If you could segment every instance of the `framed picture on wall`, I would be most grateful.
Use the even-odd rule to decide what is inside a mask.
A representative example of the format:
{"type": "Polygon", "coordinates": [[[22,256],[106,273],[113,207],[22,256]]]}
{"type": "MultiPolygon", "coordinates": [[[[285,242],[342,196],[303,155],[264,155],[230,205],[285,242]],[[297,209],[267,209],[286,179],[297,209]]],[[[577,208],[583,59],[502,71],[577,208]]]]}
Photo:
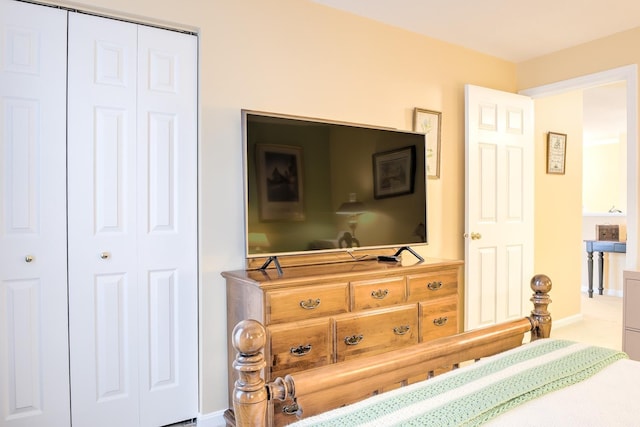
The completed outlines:
{"type": "Polygon", "coordinates": [[[256,144],[257,188],[259,196],[260,220],[265,221],[283,220],[288,221],[300,221],[305,220],[302,175],[302,147],[264,144],[256,144]]]}
{"type": "Polygon", "coordinates": [[[440,176],[440,162],[441,140],[441,112],[423,109],[419,108],[415,108],[414,113],[414,131],[424,133],[426,141],[426,154],[427,158],[426,163],[428,178],[434,178],[438,179],[440,176]]]}
{"type": "Polygon", "coordinates": [[[566,147],[567,135],[565,134],[553,132],[549,132],[547,136],[547,174],[565,174],[566,154],[566,147]]]}

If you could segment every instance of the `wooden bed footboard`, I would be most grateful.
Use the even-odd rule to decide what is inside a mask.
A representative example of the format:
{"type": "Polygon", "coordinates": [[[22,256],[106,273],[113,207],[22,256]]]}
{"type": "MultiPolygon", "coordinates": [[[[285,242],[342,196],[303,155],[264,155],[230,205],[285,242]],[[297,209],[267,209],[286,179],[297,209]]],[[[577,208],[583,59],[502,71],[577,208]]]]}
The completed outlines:
{"type": "Polygon", "coordinates": [[[265,426],[268,400],[289,401],[288,409],[306,417],[361,400],[389,387],[407,384],[407,380],[421,373],[429,377],[444,367],[457,367],[460,363],[476,360],[520,346],[527,332],[531,332],[531,341],[549,337],[552,323],[547,307],[551,301],[548,294],[552,286],[551,281],[546,275],[536,275],[531,280],[533,309],[530,316],[524,318],[423,343],[377,355],[329,365],[277,378],[268,384],[261,378],[261,373],[266,364],[263,354],[266,337],[265,328],[256,320],[244,320],[237,324],[231,337],[233,346],[238,353],[233,365],[238,377],[235,385],[233,398],[234,414],[227,414],[227,421],[238,426],[265,426]]]}

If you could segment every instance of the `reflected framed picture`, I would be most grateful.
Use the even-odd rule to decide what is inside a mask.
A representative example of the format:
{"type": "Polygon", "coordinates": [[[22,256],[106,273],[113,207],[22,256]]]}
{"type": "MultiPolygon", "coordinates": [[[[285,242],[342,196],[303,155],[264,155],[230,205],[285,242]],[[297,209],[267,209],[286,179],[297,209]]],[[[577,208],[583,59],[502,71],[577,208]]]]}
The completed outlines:
{"type": "Polygon", "coordinates": [[[547,136],[547,174],[565,174],[566,154],[566,147],[567,135],[565,134],[553,132],[549,132],[547,136]]]}
{"type": "Polygon", "coordinates": [[[425,133],[426,145],[426,160],[427,174],[428,178],[433,178],[438,179],[440,176],[440,162],[441,140],[441,112],[423,109],[419,108],[415,108],[414,113],[414,132],[425,133]]]}
{"type": "Polygon", "coordinates": [[[279,220],[290,221],[301,221],[305,219],[304,208],[302,169],[302,147],[280,145],[262,144],[256,144],[257,186],[259,201],[260,221],[275,221],[279,220]]]}
{"type": "Polygon", "coordinates": [[[415,146],[409,146],[400,149],[382,152],[373,154],[374,199],[378,199],[398,196],[406,194],[410,194],[414,192],[415,175],[415,160],[416,150],[415,146]]]}

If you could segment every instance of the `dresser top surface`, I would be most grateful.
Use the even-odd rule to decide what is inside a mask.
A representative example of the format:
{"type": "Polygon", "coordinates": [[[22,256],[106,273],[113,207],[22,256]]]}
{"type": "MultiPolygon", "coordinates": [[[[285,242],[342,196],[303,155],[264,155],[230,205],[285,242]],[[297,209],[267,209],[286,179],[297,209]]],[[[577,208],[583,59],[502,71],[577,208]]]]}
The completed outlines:
{"type": "Polygon", "coordinates": [[[310,280],[315,277],[325,279],[339,279],[348,275],[351,281],[359,276],[364,278],[370,275],[383,276],[417,274],[449,268],[455,269],[464,263],[459,260],[450,260],[427,258],[422,262],[408,263],[404,265],[400,263],[371,260],[300,266],[282,268],[282,275],[279,275],[275,268],[268,268],[264,270],[240,270],[224,272],[221,274],[226,278],[246,282],[251,282],[262,285],[266,284],[281,285],[302,280],[310,280]]]}

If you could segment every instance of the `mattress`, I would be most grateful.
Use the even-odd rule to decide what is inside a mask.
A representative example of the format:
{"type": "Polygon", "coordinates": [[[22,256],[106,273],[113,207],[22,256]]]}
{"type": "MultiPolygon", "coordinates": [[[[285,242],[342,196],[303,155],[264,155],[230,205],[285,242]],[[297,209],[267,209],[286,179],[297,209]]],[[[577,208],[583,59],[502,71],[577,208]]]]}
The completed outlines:
{"type": "Polygon", "coordinates": [[[633,419],[630,412],[638,397],[640,362],[630,362],[624,352],[563,340],[547,339],[536,341],[425,381],[372,397],[363,401],[299,421],[295,426],[422,426],[426,425],[455,426],[494,425],[498,426],[553,425],[610,425],[613,420],[621,426],[633,419]],[[607,407],[609,402],[598,403],[601,398],[616,400],[617,413],[612,415],[607,407]],[[587,409],[595,413],[589,416],[587,409]]]}

